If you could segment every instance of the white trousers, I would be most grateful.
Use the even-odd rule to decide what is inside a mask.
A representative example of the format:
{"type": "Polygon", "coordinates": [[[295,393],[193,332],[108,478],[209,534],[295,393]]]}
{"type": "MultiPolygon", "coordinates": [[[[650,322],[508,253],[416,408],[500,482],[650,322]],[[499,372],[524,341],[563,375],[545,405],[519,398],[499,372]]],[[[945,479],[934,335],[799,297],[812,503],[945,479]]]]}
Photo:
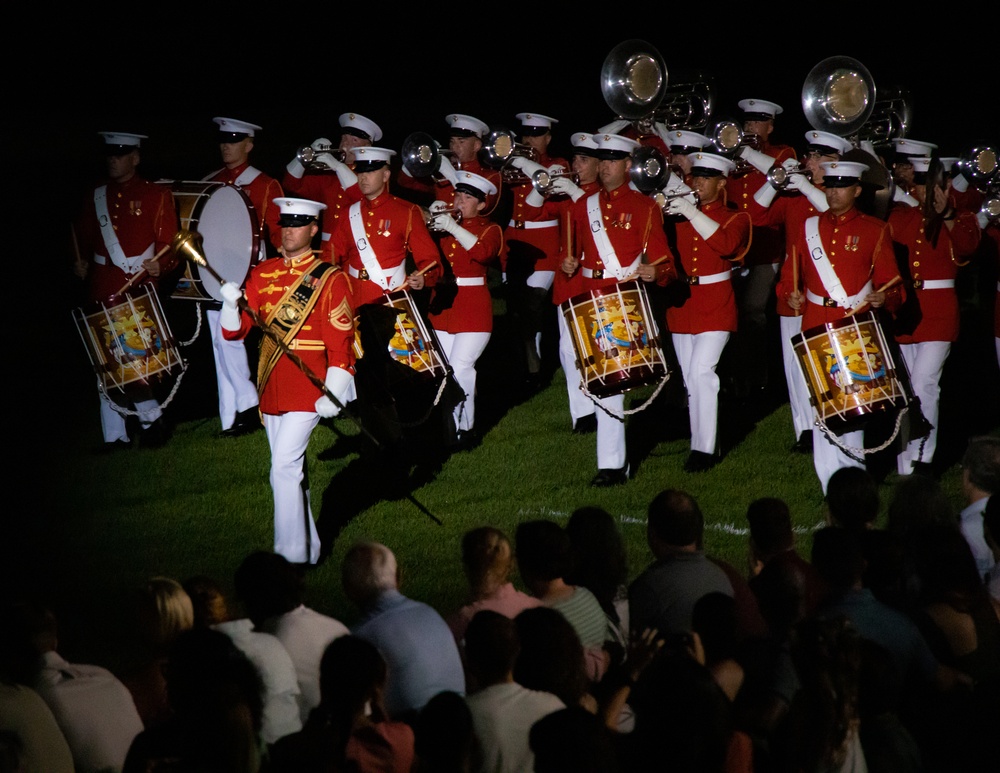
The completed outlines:
{"type": "Polygon", "coordinates": [[[596,436],[597,450],[597,465],[599,469],[620,469],[624,467],[627,460],[624,418],[615,418],[624,416],[624,394],[601,398],[597,398],[600,404],[614,415],[610,415],[604,410],[596,408],[597,424],[596,436]]]}
{"type": "Polygon", "coordinates": [[[697,334],[672,334],[672,340],[681,370],[688,397],[688,406],[691,429],[691,450],[716,455],[718,448],[718,400],[720,381],[716,371],[722,352],[730,336],[729,331],[710,331],[697,334]]]}
{"type": "Polygon", "coordinates": [[[938,433],[940,394],[940,381],[945,363],[950,351],[951,343],[946,341],[929,341],[907,344],[900,344],[901,355],[909,374],[914,396],[920,400],[921,412],[931,426],[930,432],[926,438],[918,438],[910,441],[897,458],[897,472],[902,475],[912,474],[912,465],[916,462],[932,462],[935,453],[938,433]]]}
{"type": "MultiPolygon", "coordinates": [[[[835,471],[844,467],[855,467],[866,468],[865,464],[856,460],[843,451],[825,432],[818,428],[814,431],[813,442],[814,465],[824,494],[826,494],[828,481],[835,471]]],[[[835,436],[840,445],[853,450],[859,458],[863,459],[864,437],[864,429],[835,436]]]]}
{"type": "MultiPolygon", "coordinates": [[[[110,400],[104,395],[100,393],[100,414],[103,437],[105,443],[112,443],[120,440],[128,442],[129,438],[127,431],[125,417],[114,408],[110,400]]],[[[150,399],[136,402],[131,410],[137,413],[141,425],[144,430],[162,416],[162,410],[157,401],[150,399]]]]}
{"type": "Polygon", "coordinates": [[[217,381],[219,404],[219,415],[223,431],[229,429],[234,424],[237,413],[253,408],[259,404],[259,400],[256,387],[252,381],[245,344],[242,340],[230,341],[223,337],[220,321],[221,310],[209,309],[206,314],[210,329],[217,381]]]}
{"type": "Polygon", "coordinates": [[[475,418],[475,402],[477,373],[476,364],[491,338],[490,332],[472,332],[452,333],[436,331],[441,348],[451,366],[456,381],[465,394],[465,399],[456,406],[453,413],[456,430],[464,432],[473,429],[475,418]]]}
{"type": "Polygon", "coordinates": [[[796,440],[805,432],[813,428],[814,415],[807,383],[803,374],[798,357],[793,347],[792,337],[801,332],[802,315],[797,316],[779,316],[783,363],[787,386],[794,432],[796,440]]]}
{"type": "Polygon", "coordinates": [[[278,415],[264,414],[263,421],[271,452],[270,484],[272,488],[274,505],[274,551],[294,563],[315,563],[319,557],[320,541],[311,510],[311,501],[306,466],[306,451],[311,434],[321,418],[317,413],[300,411],[278,415]]]}
{"type": "Polygon", "coordinates": [[[580,418],[594,414],[595,406],[591,399],[580,389],[582,377],[576,361],[577,356],[571,333],[560,308],[558,312],[559,346],[559,358],[566,380],[569,408],[573,427],[580,418]]]}

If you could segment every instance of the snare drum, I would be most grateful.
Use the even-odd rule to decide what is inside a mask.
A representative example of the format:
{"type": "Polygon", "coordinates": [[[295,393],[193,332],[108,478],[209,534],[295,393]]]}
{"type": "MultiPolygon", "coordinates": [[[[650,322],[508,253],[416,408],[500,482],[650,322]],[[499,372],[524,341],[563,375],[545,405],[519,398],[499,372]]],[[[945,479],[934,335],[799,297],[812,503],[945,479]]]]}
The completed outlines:
{"type": "Polygon", "coordinates": [[[819,418],[829,430],[839,435],[860,429],[873,414],[906,407],[912,399],[905,371],[899,373],[892,353],[895,342],[886,338],[874,312],[865,312],[806,330],[792,337],[793,347],[809,390],[810,400],[819,418]]]}
{"type": "Polygon", "coordinates": [[[100,301],[73,312],[75,322],[104,392],[111,398],[127,396],[132,390],[140,386],[148,387],[160,382],[184,369],[185,365],[179,354],[172,334],[162,311],[159,299],[150,286],[143,286],[105,303],[100,301]]]}
{"type": "Polygon", "coordinates": [[[560,309],[571,335],[581,376],[588,391],[598,397],[613,396],[637,387],[659,381],[668,375],[668,367],[660,345],[658,328],[644,287],[639,282],[632,281],[575,295],[561,304],[560,309]]]}
{"type": "MultiPolygon", "coordinates": [[[[240,187],[229,183],[204,181],[162,181],[170,186],[178,213],[181,229],[198,232],[202,237],[202,246],[207,263],[225,280],[243,285],[251,269],[260,260],[260,223],[255,208],[246,194],[240,187]]],[[[171,294],[173,298],[222,302],[220,283],[207,271],[203,273],[197,264],[186,260],[184,273],[171,294]]]]}
{"type": "Polygon", "coordinates": [[[445,376],[448,369],[446,358],[437,345],[437,341],[425,323],[419,310],[406,290],[399,290],[385,296],[382,304],[397,310],[392,335],[387,344],[388,353],[392,359],[408,366],[419,373],[424,373],[434,376],[445,376]]]}

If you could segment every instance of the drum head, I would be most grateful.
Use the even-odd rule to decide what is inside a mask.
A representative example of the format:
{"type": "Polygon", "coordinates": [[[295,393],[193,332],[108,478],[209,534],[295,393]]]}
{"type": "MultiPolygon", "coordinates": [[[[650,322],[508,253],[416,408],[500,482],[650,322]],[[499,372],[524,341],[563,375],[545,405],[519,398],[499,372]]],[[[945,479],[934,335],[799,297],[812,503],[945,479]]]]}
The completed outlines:
{"type": "MultiPolygon", "coordinates": [[[[244,283],[254,258],[257,226],[253,212],[244,193],[235,186],[221,186],[211,194],[203,206],[196,229],[203,237],[203,250],[207,262],[223,279],[240,285],[244,283]]],[[[219,302],[223,300],[220,289],[220,284],[208,271],[200,273],[204,290],[219,302]]]]}

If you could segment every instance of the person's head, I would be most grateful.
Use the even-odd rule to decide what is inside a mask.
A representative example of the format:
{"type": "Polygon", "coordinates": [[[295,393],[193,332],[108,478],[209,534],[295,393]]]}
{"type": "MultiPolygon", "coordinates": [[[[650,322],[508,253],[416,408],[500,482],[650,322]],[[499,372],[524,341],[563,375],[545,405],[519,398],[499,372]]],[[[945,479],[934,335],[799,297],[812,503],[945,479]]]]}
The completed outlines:
{"type": "Polygon", "coordinates": [[[476,683],[480,688],[504,682],[511,678],[521,648],[515,621],[494,610],[483,609],[477,612],[470,621],[465,634],[465,655],[467,666],[476,683]]]}
{"type": "Polygon", "coordinates": [[[806,148],[800,160],[811,174],[811,178],[815,185],[822,187],[824,172],[821,164],[839,161],[842,155],[854,148],[850,141],[833,133],[815,130],[805,132],[806,148]]]}
{"type": "Polygon", "coordinates": [[[570,139],[573,150],[571,158],[571,171],[579,177],[580,185],[596,182],[598,178],[598,168],[599,164],[597,143],[592,133],[586,132],[576,132],[570,139]]]}
{"type": "Polygon", "coordinates": [[[761,570],[749,583],[760,611],[772,635],[779,640],[785,638],[799,621],[812,611],[818,591],[808,573],[808,565],[803,562],[783,560],[778,558],[765,564],[761,570]]]}
{"type": "Polygon", "coordinates": [[[460,164],[466,164],[476,160],[477,155],[483,146],[483,139],[490,132],[487,124],[475,117],[461,114],[451,114],[446,117],[449,128],[449,149],[460,164]]]}
{"type": "Polygon", "coordinates": [[[702,513],[694,497],[687,492],[671,489],[667,489],[656,495],[650,503],[647,510],[647,539],[654,555],[659,558],[678,550],[693,550],[700,549],[702,545],[704,522],[702,513]]]}
{"type": "Polygon", "coordinates": [[[194,626],[209,627],[226,621],[230,619],[227,600],[220,584],[212,578],[206,575],[196,575],[181,583],[191,599],[194,612],[194,626]]]}
{"type": "Polygon", "coordinates": [[[243,604],[249,618],[257,625],[270,618],[282,615],[299,607],[303,602],[305,594],[304,578],[300,569],[292,564],[281,554],[265,551],[256,551],[247,556],[238,567],[234,576],[235,593],[243,604]]]}
{"type": "Polygon", "coordinates": [[[519,133],[523,144],[531,148],[538,154],[539,158],[544,158],[547,154],[552,137],[551,131],[554,124],[558,122],[557,119],[535,113],[523,112],[516,115],[520,123],[519,133]]]}
{"type": "Polygon", "coordinates": [[[392,551],[383,544],[371,541],[362,541],[351,546],[345,555],[341,567],[342,583],[346,596],[358,606],[365,606],[373,602],[386,591],[395,590],[398,586],[398,569],[396,559],[392,551]]]}
{"type": "Polygon", "coordinates": [[[861,177],[870,167],[866,164],[848,161],[835,161],[820,163],[823,174],[823,183],[830,214],[837,216],[843,215],[855,206],[855,202],[862,193],[861,177]]]}
{"type": "Polygon", "coordinates": [[[335,638],[325,649],[320,662],[320,693],[322,706],[339,718],[353,718],[365,710],[366,703],[379,703],[386,682],[388,672],[386,662],[374,644],[350,634],[335,638]]]}
{"type": "Polygon", "coordinates": [[[142,139],[147,139],[146,135],[117,132],[100,132],[104,142],[104,152],[107,176],[112,182],[123,183],[135,176],[137,168],[140,162],[140,148],[142,139]]]}
{"type": "Polygon", "coordinates": [[[782,108],[774,102],[757,99],[743,99],[738,102],[738,106],[742,112],[743,133],[757,135],[762,141],[767,142],[774,129],[775,117],[782,112],[782,108]]]}
{"type": "Polygon", "coordinates": [[[897,539],[905,541],[921,530],[934,524],[943,524],[958,529],[951,501],[939,482],[935,478],[924,475],[909,475],[903,477],[894,485],[887,509],[886,529],[897,539]]]}
{"type": "Polygon", "coordinates": [[[261,131],[261,126],[235,119],[222,117],[215,117],[214,122],[219,126],[219,142],[222,161],[227,168],[234,169],[248,162],[249,155],[253,148],[256,132],[261,131]]]}
{"type": "Polygon", "coordinates": [[[787,503],[782,499],[775,497],[764,497],[754,500],[749,504],[746,515],[749,526],[749,545],[752,557],[764,564],[774,556],[794,548],[794,535],[790,513],[787,503]]]}
{"type": "Polygon", "coordinates": [[[453,204],[460,212],[464,221],[481,215],[486,206],[487,197],[497,195],[496,186],[489,180],[477,174],[462,170],[457,173],[457,181],[454,186],[455,190],[453,204]]]}
{"type": "Polygon", "coordinates": [[[985,602],[988,592],[977,565],[969,543],[961,531],[942,524],[926,527],[914,540],[912,552],[920,586],[921,600],[926,604],[941,602],[948,604],[964,612],[969,612],[973,604],[985,602]]]}
{"type": "Polygon", "coordinates": [[[860,541],[860,535],[853,531],[832,526],[828,526],[814,532],[810,559],[813,566],[826,585],[834,592],[838,593],[851,589],[860,588],[865,568],[865,562],[860,541]]]}
{"type": "Polygon", "coordinates": [[[585,666],[583,645],[575,629],[564,615],[551,607],[540,606],[523,610],[514,618],[521,648],[514,670],[514,680],[528,689],[546,691],[556,694],[567,705],[578,705],[588,690],[588,677],[585,666]]]}
{"type": "Polygon", "coordinates": [[[628,183],[629,173],[632,161],[632,153],[640,147],[640,142],[617,134],[600,134],[594,136],[598,147],[598,177],[603,188],[609,193],[628,183]]]}
{"type": "Polygon", "coordinates": [[[470,707],[464,697],[456,692],[445,690],[433,696],[421,710],[412,722],[414,733],[414,750],[424,769],[441,773],[470,773],[478,754],[477,739],[470,707]]]}
{"type": "Polygon", "coordinates": [[[703,134],[686,130],[671,130],[667,142],[670,153],[671,163],[677,166],[682,171],[679,176],[683,178],[690,174],[694,154],[712,146],[712,140],[703,134]]]}
{"type": "Polygon", "coordinates": [[[164,652],[173,642],[181,632],[191,629],[194,625],[194,611],[191,598],[178,581],[168,577],[157,576],[152,578],[137,589],[134,596],[136,621],[136,633],[142,643],[155,652],[164,652]]]}
{"type": "Polygon", "coordinates": [[[849,466],[838,469],[828,479],[825,501],[830,523],[836,526],[854,530],[874,528],[880,509],[880,499],[877,482],[865,468],[849,466]]]}
{"type": "Polygon", "coordinates": [[[617,773],[621,768],[608,729],[595,714],[579,706],[570,706],[545,715],[535,722],[530,729],[528,742],[534,757],[534,772],[539,773],[562,773],[567,770],[576,773],[617,773]]]}
{"type": "Polygon", "coordinates": [[[345,164],[353,164],[355,160],[354,149],[361,147],[369,147],[382,138],[382,130],[374,121],[356,113],[344,113],[339,116],[339,124],[341,128],[341,134],[338,147],[345,152],[345,164]]]}
{"type": "Polygon", "coordinates": [[[563,578],[573,569],[573,553],[570,539],[565,530],[556,522],[545,519],[520,522],[515,533],[515,541],[517,562],[521,576],[525,583],[534,590],[540,584],[563,578]]]}
{"type": "Polygon", "coordinates": [[[590,589],[604,606],[612,602],[619,587],[628,582],[628,563],[626,546],[617,522],[613,516],[601,507],[588,506],[579,508],[570,515],[565,528],[573,549],[574,561],[572,570],[567,576],[567,581],[575,585],[582,585],[590,589]]]}
{"type": "Polygon", "coordinates": [[[478,597],[485,595],[505,584],[509,579],[514,562],[513,551],[510,541],[504,532],[492,526],[481,526],[467,531],[463,535],[461,543],[461,556],[463,568],[473,596],[478,597]]]}
{"type": "Polygon", "coordinates": [[[283,197],[274,199],[273,203],[279,208],[280,214],[278,223],[281,228],[282,254],[287,258],[297,257],[310,251],[313,240],[319,229],[318,220],[321,212],[327,208],[326,204],[306,199],[283,197]]]}
{"type": "Polygon", "coordinates": [[[1000,491],[1000,436],[977,436],[970,439],[961,461],[963,488],[969,501],[976,501],[984,496],[989,496],[1000,491]]]}
{"type": "Polygon", "coordinates": [[[931,157],[937,148],[937,144],[906,138],[896,138],[892,140],[893,148],[892,175],[897,184],[907,191],[911,191],[914,187],[915,175],[914,159],[924,157],[931,157]]]}
{"type": "Polygon", "coordinates": [[[735,657],[737,646],[737,626],[735,601],[732,596],[719,592],[712,592],[704,595],[696,602],[692,610],[692,630],[698,634],[704,648],[706,659],[709,663],[735,657]]]}
{"type": "Polygon", "coordinates": [[[690,186],[699,195],[699,199],[702,205],[713,202],[720,198],[723,190],[726,186],[729,174],[735,169],[735,163],[726,157],[717,154],[699,151],[691,155],[690,186]]]}
{"type": "Polygon", "coordinates": [[[359,189],[366,199],[373,200],[387,190],[391,174],[390,159],[395,155],[395,151],[384,148],[368,146],[356,148],[354,152],[355,162],[354,171],[357,177],[359,189]]]}

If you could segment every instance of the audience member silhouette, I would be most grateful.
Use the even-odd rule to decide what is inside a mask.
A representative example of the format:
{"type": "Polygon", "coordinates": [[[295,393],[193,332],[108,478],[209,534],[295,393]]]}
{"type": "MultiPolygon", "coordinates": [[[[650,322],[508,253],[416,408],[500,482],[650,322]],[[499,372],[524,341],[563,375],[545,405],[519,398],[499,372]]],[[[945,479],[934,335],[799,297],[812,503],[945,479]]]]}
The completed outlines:
{"type": "Polygon", "coordinates": [[[414,719],[415,745],[417,758],[413,773],[473,773],[478,753],[478,744],[470,710],[463,696],[456,692],[445,690],[432,697],[422,708],[414,719]]]}
{"type": "Polygon", "coordinates": [[[590,680],[586,671],[584,649],[576,632],[564,615],[549,607],[543,606],[522,611],[515,619],[521,649],[514,668],[514,680],[528,689],[552,693],[562,700],[566,706],[582,706],[596,712],[597,702],[589,691],[590,680]]]}

